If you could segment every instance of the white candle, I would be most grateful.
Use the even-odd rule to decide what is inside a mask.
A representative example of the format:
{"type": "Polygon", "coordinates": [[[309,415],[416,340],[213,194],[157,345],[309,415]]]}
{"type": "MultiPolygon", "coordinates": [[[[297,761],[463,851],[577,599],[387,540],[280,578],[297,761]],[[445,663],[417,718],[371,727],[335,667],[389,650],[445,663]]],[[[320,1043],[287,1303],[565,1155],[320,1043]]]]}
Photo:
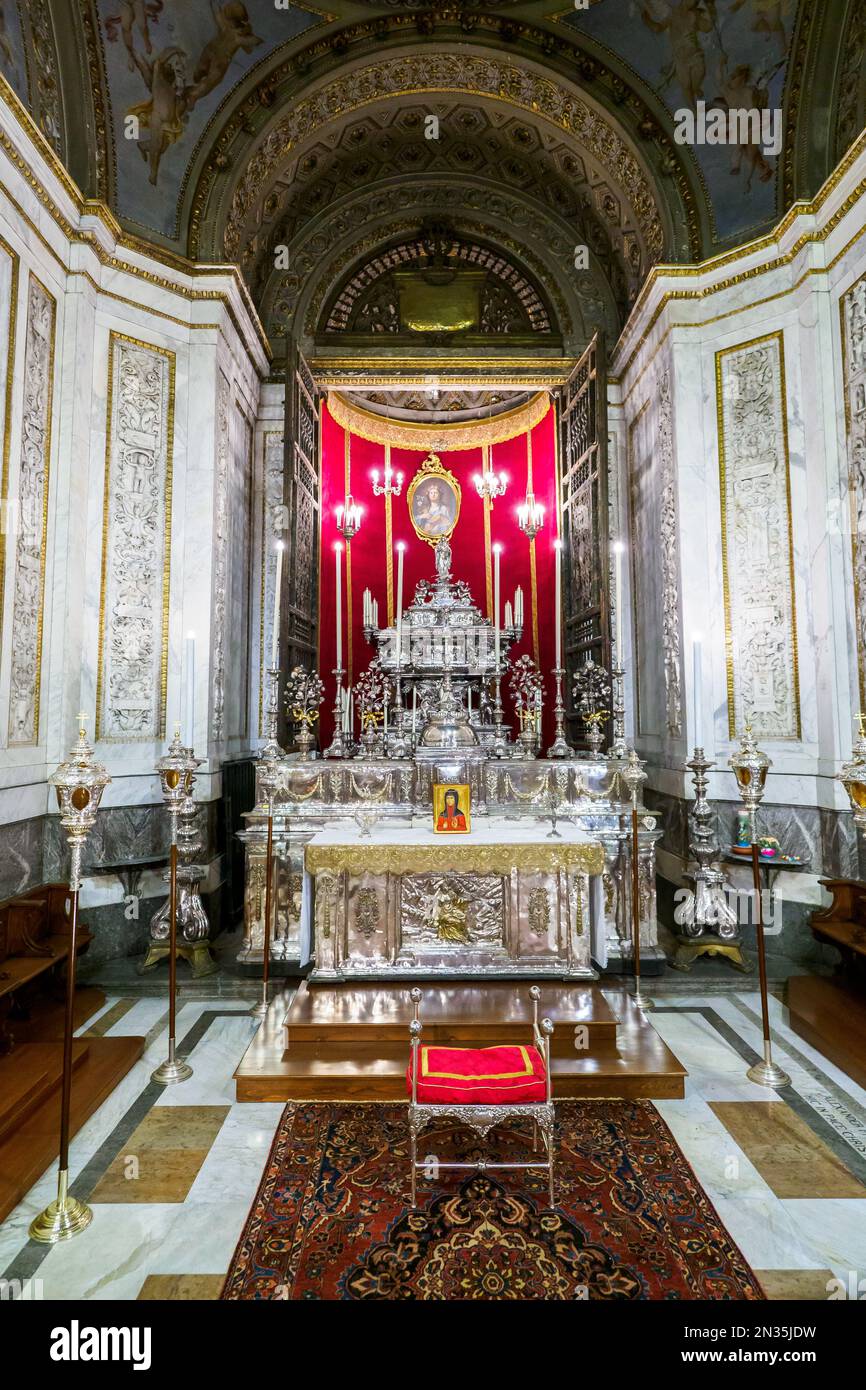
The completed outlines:
{"type": "Polygon", "coordinates": [[[614,599],[615,603],[615,621],[616,665],[617,669],[622,669],[624,665],[624,655],[622,641],[622,555],[624,547],[622,542],[618,541],[614,543],[615,565],[614,599]]]}
{"type": "Polygon", "coordinates": [[[493,547],[494,557],[494,647],[495,665],[498,671],[500,658],[500,557],[502,546],[496,543],[493,547]]]}
{"type": "Polygon", "coordinates": [[[693,639],[694,707],[694,744],[696,748],[703,748],[702,713],[702,640],[700,634],[694,634],[693,639]]]}
{"type": "Polygon", "coordinates": [[[555,650],[555,663],[557,670],[562,668],[561,620],[562,580],[561,568],[562,560],[562,542],[558,538],[555,542],[555,650]]]}
{"type": "Polygon", "coordinates": [[[277,541],[276,546],[277,555],[274,602],[271,655],[271,669],[278,669],[278,663],[280,622],[283,555],[284,547],[283,541],[277,541]]]}
{"type": "Polygon", "coordinates": [[[402,627],[404,558],[405,544],[401,542],[397,543],[398,560],[397,589],[397,610],[396,614],[397,636],[397,664],[400,665],[402,661],[402,627]]]}
{"type": "Polygon", "coordinates": [[[510,601],[506,601],[505,606],[505,628],[510,630],[513,626],[513,615],[510,601]]]}
{"type": "Polygon", "coordinates": [[[195,633],[190,630],[185,641],[185,721],[184,742],[186,747],[192,749],[194,745],[194,714],[195,692],[195,633]]]}
{"type": "Polygon", "coordinates": [[[338,670],[342,670],[342,546],[338,543],[335,547],[336,581],[335,591],[336,595],[336,666],[338,670]]]}

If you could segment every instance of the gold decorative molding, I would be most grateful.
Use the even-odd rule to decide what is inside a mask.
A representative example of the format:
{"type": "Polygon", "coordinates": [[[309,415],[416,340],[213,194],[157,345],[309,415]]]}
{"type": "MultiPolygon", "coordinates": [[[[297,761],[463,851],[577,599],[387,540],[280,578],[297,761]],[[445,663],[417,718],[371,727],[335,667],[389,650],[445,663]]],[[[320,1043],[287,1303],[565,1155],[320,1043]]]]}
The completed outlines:
{"type": "Polygon", "coordinates": [[[8,498],[12,406],[16,342],[20,264],[18,255],[4,239],[0,236],[0,250],[9,257],[10,265],[10,283],[7,338],[6,375],[4,394],[4,409],[2,451],[0,458],[0,642],[2,642],[5,587],[6,539],[8,532],[8,517],[6,513],[8,498]]]}
{"type": "Polygon", "coordinates": [[[472,842],[471,836],[457,844],[450,840],[433,845],[385,844],[372,841],[366,845],[346,844],[318,845],[309,842],[305,849],[305,865],[309,872],[344,872],[353,876],[442,872],[510,875],[512,871],[543,872],[575,871],[592,875],[602,874],[604,866],[604,849],[600,843],[527,844],[523,843],[482,844],[472,842]]]}
{"type": "Polygon", "coordinates": [[[540,392],[523,406],[496,416],[471,422],[457,422],[437,424],[407,423],[384,417],[354,404],[344,395],[330,390],[328,397],[328,409],[336,423],[352,434],[370,441],[404,449],[443,452],[495,445],[528,432],[545,418],[550,408],[550,398],[546,392],[540,392]]]}

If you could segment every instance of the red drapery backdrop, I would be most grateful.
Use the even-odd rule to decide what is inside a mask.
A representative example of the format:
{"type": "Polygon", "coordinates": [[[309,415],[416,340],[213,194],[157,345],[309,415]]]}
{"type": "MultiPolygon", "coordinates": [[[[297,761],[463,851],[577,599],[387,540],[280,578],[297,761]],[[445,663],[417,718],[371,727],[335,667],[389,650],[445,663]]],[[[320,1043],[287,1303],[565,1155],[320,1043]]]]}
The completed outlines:
{"type": "MultiPolygon", "coordinates": [[[[527,437],[525,433],[491,447],[491,468],[508,476],[507,492],[493,503],[490,542],[502,544],[500,605],[513,600],[515,587],[522,586],[524,598],[524,627],[521,641],[510,651],[511,660],[525,653],[537,659],[546,683],[542,749],[553,741],[553,669],[555,662],[555,548],[558,531],[555,424],[553,405],[532,431],[532,476],[534,496],[545,508],[545,524],[535,540],[538,653],[534,651],[530,543],[518,527],[517,509],[527,492],[527,437]]],[[[343,679],[354,683],[375,654],[363,636],[362,594],[366,587],[378,601],[380,626],[387,625],[385,498],[373,496],[372,470],[383,474],[385,446],[352,433],[350,440],[350,488],[353,499],[363,508],[362,524],[349,546],[349,575],[343,557],[343,667],[347,668],[351,644],[351,673],[343,679]]],[[[336,629],[336,544],[344,544],[336,525],[335,509],[345,497],[345,432],[323,404],[320,533],[319,667],[325,687],[319,735],[321,748],[327,748],[333,735],[334,677],[336,629]]],[[[477,607],[487,615],[483,502],[471,480],[482,469],[482,448],[441,452],[442,465],[455,475],[461,487],[461,512],[451,539],[454,578],[466,579],[477,607]]],[[[435,577],[433,548],[416,536],[407,509],[408,486],[430,451],[391,448],[391,469],[404,473],[402,495],[392,499],[393,545],[405,542],[403,608],[411,602],[418,579],[435,577]]],[[[513,719],[507,677],[502,686],[507,719],[513,719]]],[[[394,551],[394,592],[396,605],[397,557],[394,551]]]]}

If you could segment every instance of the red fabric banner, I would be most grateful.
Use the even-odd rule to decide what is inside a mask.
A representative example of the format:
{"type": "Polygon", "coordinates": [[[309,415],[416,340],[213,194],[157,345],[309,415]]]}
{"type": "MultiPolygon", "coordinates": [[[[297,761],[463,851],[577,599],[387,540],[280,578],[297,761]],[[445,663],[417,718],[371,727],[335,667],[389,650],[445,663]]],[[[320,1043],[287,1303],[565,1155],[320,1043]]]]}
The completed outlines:
{"type": "MultiPolygon", "coordinates": [[[[379,627],[387,626],[385,498],[373,496],[372,470],[383,476],[385,447],[353,434],[350,439],[350,492],[363,511],[361,527],[348,546],[348,584],[346,546],[337,528],[335,511],[345,498],[345,433],[323,405],[320,532],[319,665],[326,691],[321,713],[320,746],[327,749],[333,734],[336,597],[335,545],[342,545],[343,668],[347,669],[351,631],[351,674],[343,679],[354,683],[375,654],[363,636],[362,595],[366,587],[379,602],[379,627]]],[[[507,475],[507,491],[493,503],[490,542],[502,544],[500,605],[513,600],[516,585],[523,586],[524,624],[522,639],[509,653],[512,660],[525,653],[537,659],[545,680],[544,750],[553,740],[553,679],[550,673],[555,663],[555,549],[558,527],[555,431],[555,414],[553,406],[532,432],[532,471],[534,495],[545,508],[545,524],[536,539],[536,613],[539,650],[534,652],[530,543],[518,527],[517,509],[527,492],[527,438],[525,434],[491,447],[491,468],[507,475]]],[[[466,580],[478,609],[487,614],[483,503],[472,480],[482,467],[482,448],[441,453],[441,463],[457,478],[461,489],[461,511],[451,539],[454,578],[466,580]]],[[[418,580],[435,578],[433,547],[416,536],[408,511],[406,492],[427,455],[426,451],[391,448],[391,469],[404,474],[401,497],[392,499],[395,611],[397,576],[397,541],[405,542],[403,609],[411,603],[418,580]]],[[[507,676],[502,685],[507,721],[512,715],[507,676]]]]}

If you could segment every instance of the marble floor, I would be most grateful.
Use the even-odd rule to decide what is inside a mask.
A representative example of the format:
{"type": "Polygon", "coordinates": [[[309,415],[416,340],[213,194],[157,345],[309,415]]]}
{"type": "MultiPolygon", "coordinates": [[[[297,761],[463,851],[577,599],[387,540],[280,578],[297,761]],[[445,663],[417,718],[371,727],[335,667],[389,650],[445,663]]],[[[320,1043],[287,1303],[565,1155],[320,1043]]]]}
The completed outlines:
{"type": "MultiPolygon", "coordinates": [[[[74,1192],[93,1206],[93,1224],[75,1240],[48,1249],[28,1241],[30,1219],[54,1196],[55,1169],[46,1173],[0,1227],[0,1279],[19,1280],[29,1296],[50,1299],[216,1299],[257,1186],[282,1109],[280,1104],[236,1104],[232,1074],[257,1025],[244,998],[193,998],[178,1005],[178,1049],[195,1068],[191,1080],[167,1090],[150,1083],[151,1070],[165,1056],[167,1017],[164,998],[111,997],[81,1032],[146,1034],[145,1054],[72,1142],[70,1165],[74,1192]]],[[[652,1022],[689,1071],[684,1100],[656,1102],[705,1190],[771,1298],[823,1299],[866,1287],[866,1092],[790,1031],[781,1002],[770,1000],[778,1059],[791,1076],[791,1085],[778,1093],[751,1084],[744,1073],[760,1048],[759,998],[756,992],[669,993],[659,984],[652,1022]]]]}

